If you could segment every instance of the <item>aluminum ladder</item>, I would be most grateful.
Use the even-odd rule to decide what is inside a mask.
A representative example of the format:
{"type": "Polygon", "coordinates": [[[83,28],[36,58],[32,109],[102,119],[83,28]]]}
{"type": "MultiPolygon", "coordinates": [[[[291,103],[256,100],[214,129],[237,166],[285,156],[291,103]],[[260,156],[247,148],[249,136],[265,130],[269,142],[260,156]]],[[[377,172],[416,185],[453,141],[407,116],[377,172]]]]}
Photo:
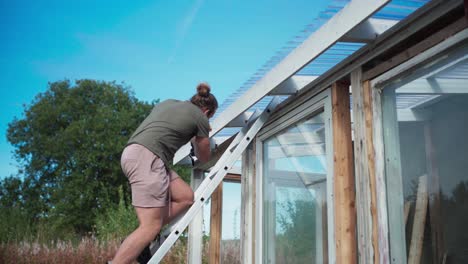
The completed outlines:
{"type": "MultiPolygon", "coordinates": [[[[170,225],[162,236],[167,237],[152,257],[148,263],[155,264],[160,262],[190,223],[202,208],[204,203],[212,194],[216,188],[222,181],[225,176],[247,147],[269,118],[273,111],[280,102],[280,98],[276,96],[271,101],[267,107],[262,112],[257,111],[252,115],[241,130],[237,135],[201,184],[197,189],[194,195],[194,202],[192,205],[178,221],[174,220],[174,224],[170,225]]],[[[154,250],[149,249],[153,252],[154,250]]]]}

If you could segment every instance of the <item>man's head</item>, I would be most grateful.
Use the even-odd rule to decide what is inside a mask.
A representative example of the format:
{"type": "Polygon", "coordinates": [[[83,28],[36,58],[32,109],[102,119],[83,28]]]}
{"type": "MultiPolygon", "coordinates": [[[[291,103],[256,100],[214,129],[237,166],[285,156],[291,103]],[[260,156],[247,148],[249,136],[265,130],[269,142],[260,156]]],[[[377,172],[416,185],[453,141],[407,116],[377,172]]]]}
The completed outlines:
{"type": "Polygon", "coordinates": [[[196,87],[197,91],[197,92],[190,100],[193,104],[199,107],[205,114],[208,118],[211,118],[215,113],[218,107],[218,103],[214,95],[210,93],[211,89],[208,83],[204,82],[202,82],[196,87]]]}

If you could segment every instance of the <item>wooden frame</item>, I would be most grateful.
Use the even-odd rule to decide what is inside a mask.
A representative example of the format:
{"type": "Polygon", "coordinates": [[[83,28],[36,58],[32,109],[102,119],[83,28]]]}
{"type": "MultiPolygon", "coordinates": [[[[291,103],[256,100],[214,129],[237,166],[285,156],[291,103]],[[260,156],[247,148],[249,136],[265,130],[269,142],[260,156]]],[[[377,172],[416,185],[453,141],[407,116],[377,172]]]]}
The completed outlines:
{"type": "Polygon", "coordinates": [[[334,205],[335,217],[334,221],[335,231],[335,245],[336,259],[337,263],[357,263],[356,240],[356,225],[355,188],[353,162],[353,153],[351,137],[351,123],[350,108],[349,85],[348,83],[339,82],[332,85],[331,91],[332,95],[333,143],[334,147],[333,151],[334,161],[334,205]]]}
{"type": "Polygon", "coordinates": [[[379,75],[412,58],[424,51],[439,43],[443,41],[447,38],[457,33],[467,27],[467,22],[465,18],[460,18],[455,22],[451,24],[448,28],[444,28],[415,45],[394,56],[388,60],[365,72],[363,75],[366,80],[374,78],[379,75]]]}
{"type": "Polygon", "coordinates": [[[372,129],[373,125],[372,118],[372,95],[369,81],[363,82],[361,69],[357,69],[351,75],[351,81],[353,104],[352,110],[354,129],[354,158],[355,164],[356,198],[357,224],[359,260],[360,263],[376,263],[380,258],[379,254],[378,233],[378,221],[377,217],[374,154],[373,137],[372,129]]]}
{"type": "Polygon", "coordinates": [[[210,218],[211,216],[210,227],[210,232],[209,253],[209,264],[220,264],[220,244],[222,236],[222,221],[223,199],[223,183],[221,183],[216,189],[213,193],[211,197],[211,211],[210,218]]]}
{"type": "MultiPolygon", "coordinates": [[[[216,189],[213,193],[211,197],[210,220],[210,234],[208,264],[219,264],[221,259],[221,255],[220,248],[221,250],[222,230],[222,225],[223,203],[223,182],[241,183],[241,175],[228,173],[225,177],[223,181],[216,189]]],[[[242,201],[246,201],[243,198],[242,201]]],[[[243,213],[240,214],[243,215],[243,213]]],[[[242,253],[242,247],[241,250],[242,253]]]]}
{"type": "Polygon", "coordinates": [[[379,142],[381,131],[380,106],[380,94],[375,93],[369,80],[364,80],[361,69],[357,69],[351,75],[353,103],[352,112],[353,112],[354,140],[354,153],[356,184],[357,233],[359,257],[359,263],[389,263],[389,255],[386,194],[384,173],[379,171],[382,164],[383,154],[379,151],[383,149],[383,143],[379,142]]]}

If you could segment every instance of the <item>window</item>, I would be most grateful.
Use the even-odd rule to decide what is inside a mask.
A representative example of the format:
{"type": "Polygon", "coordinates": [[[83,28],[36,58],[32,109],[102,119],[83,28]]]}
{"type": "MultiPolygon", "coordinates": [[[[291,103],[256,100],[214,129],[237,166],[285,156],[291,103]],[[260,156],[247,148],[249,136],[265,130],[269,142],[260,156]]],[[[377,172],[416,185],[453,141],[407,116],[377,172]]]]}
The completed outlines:
{"type": "Polygon", "coordinates": [[[410,259],[419,263],[468,263],[468,189],[468,44],[431,59],[431,61],[418,66],[416,70],[412,70],[410,76],[401,77],[383,89],[382,110],[385,153],[385,163],[389,216],[390,242],[392,258],[398,257],[410,259]]]}
{"type": "Polygon", "coordinates": [[[331,156],[327,153],[327,149],[332,149],[330,132],[330,102],[329,91],[325,91],[306,102],[299,103],[283,110],[283,114],[265,127],[259,134],[257,142],[257,159],[259,163],[257,167],[257,215],[257,260],[261,263],[327,263],[333,259],[333,252],[329,250],[329,244],[334,242],[329,238],[333,237],[333,219],[333,206],[326,206],[332,203],[332,169],[331,156]]]}

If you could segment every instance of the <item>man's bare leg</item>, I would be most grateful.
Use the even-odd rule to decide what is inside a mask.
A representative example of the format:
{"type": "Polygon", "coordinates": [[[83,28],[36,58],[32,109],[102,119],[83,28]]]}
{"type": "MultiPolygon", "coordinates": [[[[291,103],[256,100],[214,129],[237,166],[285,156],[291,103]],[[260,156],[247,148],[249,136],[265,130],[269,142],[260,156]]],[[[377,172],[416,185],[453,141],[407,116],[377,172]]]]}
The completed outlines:
{"type": "MultiPolygon", "coordinates": [[[[164,215],[163,225],[168,224],[175,218],[185,211],[193,204],[194,200],[194,193],[190,186],[184,181],[180,178],[176,178],[176,179],[170,182],[171,201],[170,210],[169,214],[167,211],[164,215]]],[[[170,172],[175,174],[174,170],[170,172]]],[[[167,206],[165,210],[168,210],[167,206]]]]}
{"type": "Polygon", "coordinates": [[[159,232],[162,226],[163,220],[163,215],[166,208],[152,208],[134,207],[139,221],[139,227],[128,236],[124,241],[118,250],[113,260],[112,259],[112,264],[131,263],[135,260],[140,253],[155,237],[159,232]]]}

